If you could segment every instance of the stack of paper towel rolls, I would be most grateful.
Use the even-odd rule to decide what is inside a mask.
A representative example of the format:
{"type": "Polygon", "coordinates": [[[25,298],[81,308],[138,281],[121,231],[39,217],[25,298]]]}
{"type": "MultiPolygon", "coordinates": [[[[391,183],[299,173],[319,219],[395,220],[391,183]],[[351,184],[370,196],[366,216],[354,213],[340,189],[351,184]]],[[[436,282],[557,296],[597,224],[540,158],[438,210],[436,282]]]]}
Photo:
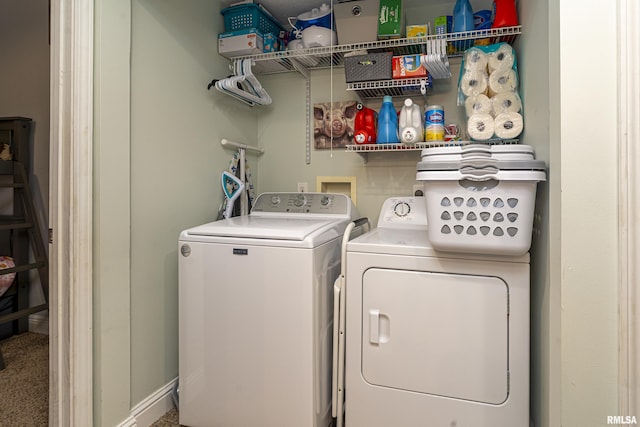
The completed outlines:
{"type": "Polygon", "coordinates": [[[465,52],[463,63],[463,68],[459,83],[459,99],[463,100],[468,120],[467,125],[467,131],[471,139],[482,141],[496,137],[503,139],[513,139],[520,135],[523,129],[522,103],[518,93],[518,78],[515,53],[512,47],[506,43],[484,47],[472,47],[465,52]]]}

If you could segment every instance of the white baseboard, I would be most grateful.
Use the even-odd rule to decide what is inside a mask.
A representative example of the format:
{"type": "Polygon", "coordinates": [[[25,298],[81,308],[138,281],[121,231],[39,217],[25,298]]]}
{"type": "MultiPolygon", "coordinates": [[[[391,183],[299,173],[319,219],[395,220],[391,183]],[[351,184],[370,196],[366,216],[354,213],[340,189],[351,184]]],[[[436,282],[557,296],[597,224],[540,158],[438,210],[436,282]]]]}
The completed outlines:
{"type": "Polygon", "coordinates": [[[49,328],[48,311],[42,312],[30,315],[28,319],[28,327],[29,331],[41,334],[49,334],[49,328]]]}
{"type": "Polygon", "coordinates": [[[174,408],[174,402],[172,396],[172,392],[179,378],[176,378],[149,396],[133,408],[128,418],[118,425],[118,427],[148,427],[163,416],[165,413],[174,408]]]}

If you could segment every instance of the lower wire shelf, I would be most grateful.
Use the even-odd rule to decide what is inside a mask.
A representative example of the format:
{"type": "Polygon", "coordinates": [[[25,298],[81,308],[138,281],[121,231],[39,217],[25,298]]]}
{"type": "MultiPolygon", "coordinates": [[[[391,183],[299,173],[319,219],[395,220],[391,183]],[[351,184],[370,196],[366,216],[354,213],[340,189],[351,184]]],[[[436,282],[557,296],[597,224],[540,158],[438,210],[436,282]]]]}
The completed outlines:
{"type": "Polygon", "coordinates": [[[373,153],[405,152],[416,151],[420,151],[427,148],[460,146],[472,144],[497,145],[512,144],[519,144],[519,139],[492,139],[485,141],[471,141],[467,140],[447,141],[438,141],[420,142],[411,144],[399,143],[362,144],[352,145],[347,145],[345,148],[347,153],[356,153],[361,155],[366,163],[368,160],[368,154],[373,153]]]}
{"type": "Polygon", "coordinates": [[[519,144],[519,139],[491,139],[484,141],[461,140],[449,141],[435,141],[419,142],[410,144],[402,143],[389,143],[367,144],[362,144],[348,145],[345,147],[347,152],[378,152],[401,151],[418,151],[423,149],[439,147],[444,147],[461,146],[473,144],[496,145],[515,144],[519,144]]]}

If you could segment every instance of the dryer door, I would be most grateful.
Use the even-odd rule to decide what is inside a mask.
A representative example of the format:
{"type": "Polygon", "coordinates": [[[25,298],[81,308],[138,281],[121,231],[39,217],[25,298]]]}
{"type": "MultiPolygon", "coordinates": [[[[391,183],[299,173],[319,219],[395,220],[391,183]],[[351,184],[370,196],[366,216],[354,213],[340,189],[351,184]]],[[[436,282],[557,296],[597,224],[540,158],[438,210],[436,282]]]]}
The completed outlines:
{"type": "Polygon", "coordinates": [[[366,271],[363,276],[362,349],[362,375],[367,382],[373,385],[498,405],[506,401],[508,394],[508,318],[509,296],[507,284],[497,277],[422,272],[373,268],[366,271]]]}

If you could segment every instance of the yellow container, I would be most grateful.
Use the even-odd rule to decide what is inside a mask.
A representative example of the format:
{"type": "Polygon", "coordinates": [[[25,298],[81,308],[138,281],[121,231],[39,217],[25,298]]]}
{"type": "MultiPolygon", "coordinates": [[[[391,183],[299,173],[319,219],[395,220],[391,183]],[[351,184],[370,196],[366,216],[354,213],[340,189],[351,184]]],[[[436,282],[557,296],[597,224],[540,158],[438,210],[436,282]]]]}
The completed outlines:
{"type": "Polygon", "coordinates": [[[444,117],[444,108],[440,105],[431,105],[426,108],[425,115],[425,141],[443,141],[445,136],[444,117]]]}
{"type": "Polygon", "coordinates": [[[427,36],[431,34],[431,29],[429,23],[421,25],[412,25],[406,26],[406,38],[417,37],[423,37],[427,36]]]}

